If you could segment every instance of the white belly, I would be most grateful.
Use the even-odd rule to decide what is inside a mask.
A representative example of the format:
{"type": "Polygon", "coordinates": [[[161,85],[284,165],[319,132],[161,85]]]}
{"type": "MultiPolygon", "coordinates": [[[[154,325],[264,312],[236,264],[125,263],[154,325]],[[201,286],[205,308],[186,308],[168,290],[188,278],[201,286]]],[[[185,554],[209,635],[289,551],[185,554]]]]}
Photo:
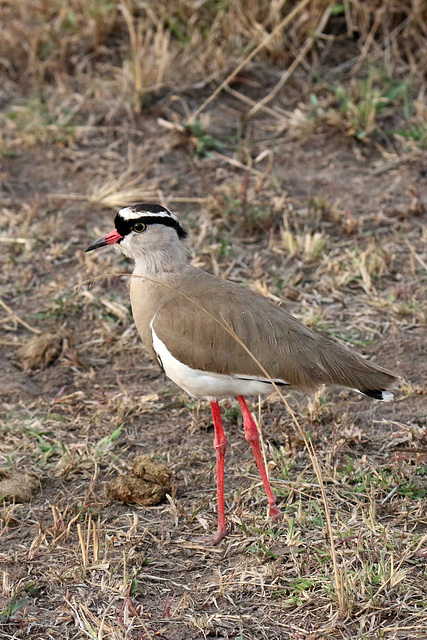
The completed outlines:
{"type": "MultiPolygon", "coordinates": [[[[262,377],[229,375],[214,373],[194,369],[179,361],[171,354],[165,344],[157,337],[151,322],[153,348],[159,359],[167,376],[190,395],[196,397],[219,398],[242,395],[249,395],[268,394],[274,391],[273,385],[262,377]]],[[[283,380],[274,380],[277,384],[284,385],[288,384],[283,380]]]]}

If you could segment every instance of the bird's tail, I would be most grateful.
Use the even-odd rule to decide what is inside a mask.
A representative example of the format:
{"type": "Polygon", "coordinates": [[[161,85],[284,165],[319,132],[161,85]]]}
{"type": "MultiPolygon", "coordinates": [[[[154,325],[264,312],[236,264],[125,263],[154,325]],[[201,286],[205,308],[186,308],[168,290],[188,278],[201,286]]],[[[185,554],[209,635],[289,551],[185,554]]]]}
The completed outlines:
{"type": "Polygon", "coordinates": [[[384,402],[388,402],[394,399],[394,394],[386,389],[376,389],[364,390],[354,389],[355,392],[361,393],[367,396],[384,402]]]}
{"type": "Polygon", "coordinates": [[[372,363],[345,347],[326,339],[317,344],[317,365],[315,373],[318,378],[317,383],[333,384],[347,387],[374,399],[387,402],[393,400],[393,393],[387,390],[395,385],[398,378],[392,373],[372,363]]]}

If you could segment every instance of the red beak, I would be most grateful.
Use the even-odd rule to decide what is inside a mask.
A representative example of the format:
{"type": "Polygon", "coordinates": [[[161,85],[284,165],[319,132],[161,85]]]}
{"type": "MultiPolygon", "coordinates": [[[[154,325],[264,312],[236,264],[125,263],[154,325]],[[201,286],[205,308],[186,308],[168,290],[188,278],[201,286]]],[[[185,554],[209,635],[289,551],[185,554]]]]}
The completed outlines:
{"type": "Polygon", "coordinates": [[[105,236],[91,243],[84,252],[88,252],[103,246],[114,244],[122,240],[124,236],[120,235],[116,229],[105,236]]]}

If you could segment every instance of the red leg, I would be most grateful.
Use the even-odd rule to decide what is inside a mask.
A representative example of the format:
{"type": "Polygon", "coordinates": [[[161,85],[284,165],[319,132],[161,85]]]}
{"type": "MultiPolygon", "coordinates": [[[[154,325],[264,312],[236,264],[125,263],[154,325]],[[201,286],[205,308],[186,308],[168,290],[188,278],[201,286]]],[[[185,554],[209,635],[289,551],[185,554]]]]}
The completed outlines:
{"type": "Polygon", "coordinates": [[[243,396],[237,396],[240,405],[243,417],[246,440],[251,444],[259,472],[267,495],[269,507],[269,516],[274,520],[280,519],[281,513],[276,504],[276,497],[273,493],[268,479],[259,443],[259,435],[257,427],[247,406],[243,396]]]}
{"type": "Polygon", "coordinates": [[[225,509],[224,502],[224,465],[226,446],[226,438],[223,429],[221,418],[219,405],[217,401],[211,401],[211,408],[215,432],[214,444],[217,454],[217,491],[218,513],[218,524],[217,533],[208,541],[214,545],[218,544],[226,535],[225,509]]]}

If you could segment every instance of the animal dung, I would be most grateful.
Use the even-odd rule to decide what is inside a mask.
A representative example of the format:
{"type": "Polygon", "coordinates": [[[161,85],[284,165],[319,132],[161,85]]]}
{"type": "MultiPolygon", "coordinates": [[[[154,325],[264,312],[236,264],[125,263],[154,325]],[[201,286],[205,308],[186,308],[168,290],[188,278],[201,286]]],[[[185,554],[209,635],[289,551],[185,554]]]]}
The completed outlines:
{"type": "Polygon", "coordinates": [[[130,474],[124,474],[110,481],[105,488],[105,493],[107,498],[127,503],[137,504],[145,506],[151,506],[159,504],[170,490],[170,484],[171,472],[165,464],[155,462],[149,456],[137,456],[134,460],[130,474]]]}
{"type": "Polygon", "coordinates": [[[32,498],[39,486],[39,479],[34,473],[8,473],[0,471],[0,502],[3,501],[18,503],[30,502],[32,498]]]}
{"type": "Polygon", "coordinates": [[[170,487],[171,470],[164,464],[155,462],[149,456],[137,456],[133,462],[131,474],[148,482],[148,483],[159,484],[166,487],[170,487]]]}
{"type": "Polygon", "coordinates": [[[48,365],[54,362],[61,354],[64,336],[63,333],[55,333],[46,332],[31,337],[18,351],[18,356],[22,365],[25,370],[31,370],[43,365],[48,365]]]}

